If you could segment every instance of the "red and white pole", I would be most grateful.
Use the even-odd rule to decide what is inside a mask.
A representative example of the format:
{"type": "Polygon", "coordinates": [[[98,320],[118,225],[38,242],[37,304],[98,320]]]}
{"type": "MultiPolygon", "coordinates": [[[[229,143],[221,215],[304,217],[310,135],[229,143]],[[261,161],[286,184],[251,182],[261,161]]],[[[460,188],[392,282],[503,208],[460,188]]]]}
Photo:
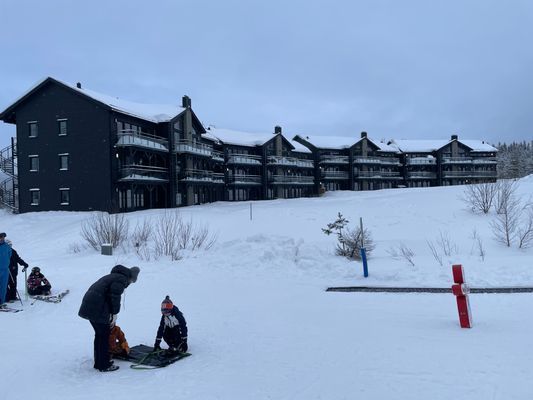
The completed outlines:
{"type": "Polygon", "coordinates": [[[462,265],[453,265],[452,268],[453,278],[455,283],[452,286],[452,293],[456,296],[459,316],[460,326],[463,328],[472,328],[472,321],[470,308],[468,296],[469,291],[469,287],[464,283],[464,271],[462,265]]]}

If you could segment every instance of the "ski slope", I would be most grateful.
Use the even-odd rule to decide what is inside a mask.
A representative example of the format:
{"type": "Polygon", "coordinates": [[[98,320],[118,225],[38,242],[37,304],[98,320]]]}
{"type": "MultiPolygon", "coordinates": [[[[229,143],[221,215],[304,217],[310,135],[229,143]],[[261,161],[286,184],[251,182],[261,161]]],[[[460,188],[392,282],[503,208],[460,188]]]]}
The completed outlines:
{"type": "MultiPolygon", "coordinates": [[[[454,296],[450,294],[335,293],[324,291],[329,286],[357,285],[449,287],[452,283],[451,263],[462,263],[470,286],[533,286],[533,249],[506,248],[494,240],[489,224],[493,216],[471,214],[460,198],[463,187],[432,188],[330,193],[320,198],[253,202],[250,220],[250,203],[218,203],[179,209],[182,217],[209,224],[210,231],[218,233],[218,243],[210,250],[184,253],[180,262],[167,259],[144,261],[119,249],[113,256],[102,256],[93,250],[71,253],[71,243],[81,243],[80,224],[89,214],[78,212],[48,212],[13,215],[0,210],[0,231],[5,231],[22,258],[32,266],[39,266],[53,285],[53,291],[69,288],[71,293],[58,304],[24,301],[24,312],[0,314],[0,337],[2,360],[0,368],[2,398],[14,400],[41,397],[60,399],[260,399],[531,399],[533,395],[533,338],[533,294],[476,294],[470,296],[474,327],[470,330],[460,329],[454,296]],[[190,357],[164,369],[145,371],[131,370],[126,362],[116,361],[121,367],[117,372],[99,373],[93,369],[92,349],[93,331],[89,323],[76,315],[86,288],[117,264],[141,267],[139,279],[126,290],[118,321],[130,344],[153,344],[160,316],[159,305],[167,293],[188,319],[190,357]],[[361,264],[334,255],[335,237],[323,235],[321,229],[340,212],[354,224],[362,217],[377,246],[369,261],[369,278],[363,278],[361,264]],[[441,232],[448,234],[458,250],[440,266],[433,257],[425,241],[436,239],[441,232]],[[389,254],[391,247],[403,243],[414,251],[414,266],[389,254]],[[477,254],[472,237],[474,228],[482,239],[486,252],[484,260],[477,254]]],[[[126,214],[131,226],[147,217],[155,220],[161,209],[126,214]]],[[[533,176],[520,180],[519,194],[525,198],[533,195],[533,176]]],[[[24,298],[23,273],[19,273],[19,290],[24,298]]]]}

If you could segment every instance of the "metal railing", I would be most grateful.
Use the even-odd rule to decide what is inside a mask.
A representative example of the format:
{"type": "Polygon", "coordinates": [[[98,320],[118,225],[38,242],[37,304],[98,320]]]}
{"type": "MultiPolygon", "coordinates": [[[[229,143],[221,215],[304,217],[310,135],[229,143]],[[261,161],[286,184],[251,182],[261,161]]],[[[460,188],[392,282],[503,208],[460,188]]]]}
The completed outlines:
{"type": "Polygon", "coordinates": [[[355,171],[354,173],[354,177],[357,178],[363,178],[382,179],[386,178],[391,179],[396,179],[394,178],[401,179],[401,177],[399,172],[384,171],[355,171]]]}
{"type": "Polygon", "coordinates": [[[227,164],[245,164],[262,165],[262,160],[261,156],[245,154],[229,154],[228,157],[227,164]]]}
{"type": "Polygon", "coordinates": [[[406,161],[406,165],[436,165],[436,159],[432,157],[431,158],[425,157],[413,157],[411,158],[407,158],[406,161]]]}
{"type": "Polygon", "coordinates": [[[442,164],[471,164],[472,162],[472,158],[468,157],[445,157],[443,158],[442,159],[442,164]]]}
{"type": "Polygon", "coordinates": [[[496,178],[497,176],[497,171],[479,171],[473,170],[471,171],[442,171],[442,177],[445,178],[449,178],[462,177],[466,178],[471,177],[477,177],[496,178]]]}
{"type": "Polygon", "coordinates": [[[12,139],[12,145],[6,147],[0,150],[0,170],[2,170],[7,177],[7,178],[0,182],[0,203],[14,212],[18,212],[19,205],[18,202],[18,171],[16,153],[16,140],[12,139]]]}
{"type": "Polygon", "coordinates": [[[349,176],[348,172],[344,171],[322,171],[321,176],[326,179],[347,179],[350,177],[349,176]]]}
{"type": "Polygon", "coordinates": [[[121,147],[132,146],[148,148],[154,150],[163,151],[168,152],[168,140],[154,135],[129,129],[125,129],[117,132],[118,139],[116,145],[116,146],[121,147]]]}
{"type": "Polygon", "coordinates": [[[164,167],[148,166],[134,164],[119,168],[119,180],[124,181],[168,181],[169,178],[168,169],[164,167]]]}
{"type": "Polygon", "coordinates": [[[354,157],[353,162],[355,164],[380,164],[385,160],[379,157],[361,156],[358,156],[354,157]]]}
{"type": "Polygon", "coordinates": [[[495,158],[490,158],[486,157],[488,158],[473,158],[472,161],[473,164],[497,164],[497,159],[495,158]]]}
{"type": "Polygon", "coordinates": [[[219,151],[214,151],[213,149],[211,156],[212,159],[216,161],[224,162],[224,153],[219,151]]]}
{"type": "Polygon", "coordinates": [[[419,171],[411,171],[407,172],[407,178],[410,179],[436,179],[437,176],[435,172],[419,171]]]}
{"type": "Polygon", "coordinates": [[[213,147],[209,145],[202,143],[195,142],[187,140],[180,140],[175,143],[175,149],[176,153],[187,153],[194,154],[202,156],[207,156],[211,157],[213,152],[213,147]]]}
{"type": "Polygon", "coordinates": [[[238,174],[234,175],[228,175],[227,180],[228,184],[232,184],[253,185],[260,185],[262,184],[260,175],[253,175],[238,174]]]}
{"type": "Polygon", "coordinates": [[[281,184],[310,185],[314,185],[314,176],[288,175],[271,175],[268,179],[269,183],[274,184],[281,184]]]}
{"type": "Polygon", "coordinates": [[[293,157],[273,156],[269,156],[267,160],[268,165],[290,166],[291,167],[314,168],[314,164],[313,160],[301,159],[293,157]]]}
{"type": "Polygon", "coordinates": [[[210,171],[204,170],[190,169],[186,169],[183,173],[179,180],[180,181],[185,181],[204,182],[209,183],[224,184],[224,173],[217,173],[210,171]]]}
{"type": "Polygon", "coordinates": [[[348,164],[349,162],[349,158],[348,156],[336,155],[321,155],[320,157],[320,161],[318,161],[322,164],[348,164]]]}

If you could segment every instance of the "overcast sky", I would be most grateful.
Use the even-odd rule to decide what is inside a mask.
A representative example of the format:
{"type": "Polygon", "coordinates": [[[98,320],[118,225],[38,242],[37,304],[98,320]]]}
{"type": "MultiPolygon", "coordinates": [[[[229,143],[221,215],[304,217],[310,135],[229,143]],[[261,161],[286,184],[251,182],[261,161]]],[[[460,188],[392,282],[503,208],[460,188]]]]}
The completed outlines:
{"type": "MultiPolygon", "coordinates": [[[[281,125],[285,134],[358,136],[366,130],[371,138],[447,138],[454,133],[465,139],[482,139],[494,143],[533,139],[533,1],[453,0],[370,0],[366,1],[254,0],[154,0],[141,2],[132,0],[0,0],[0,109],[4,109],[38,81],[48,75],[70,83],[80,82],[86,88],[137,102],[179,104],[184,93],[191,97],[193,108],[204,125],[254,132],[271,132],[275,125],[281,125]]],[[[15,132],[14,126],[0,123],[0,146],[7,144],[15,132]]]]}

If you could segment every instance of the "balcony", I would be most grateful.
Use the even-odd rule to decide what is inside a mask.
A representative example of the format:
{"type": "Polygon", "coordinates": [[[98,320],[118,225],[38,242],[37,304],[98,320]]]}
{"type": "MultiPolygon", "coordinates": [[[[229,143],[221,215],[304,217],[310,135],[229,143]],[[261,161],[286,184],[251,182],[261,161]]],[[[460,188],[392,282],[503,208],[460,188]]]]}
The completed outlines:
{"type": "Polygon", "coordinates": [[[154,183],[157,182],[168,182],[168,172],[167,168],[163,167],[150,166],[140,165],[130,165],[119,168],[119,181],[122,182],[141,181],[154,183]]]}
{"type": "Polygon", "coordinates": [[[176,153],[187,153],[196,155],[200,156],[204,156],[211,157],[213,152],[213,147],[209,145],[202,143],[195,142],[186,140],[180,140],[175,143],[175,149],[176,153]]]}
{"type": "Polygon", "coordinates": [[[245,154],[229,154],[227,164],[254,165],[262,165],[262,160],[261,156],[245,154]]]}
{"type": "Polygon", "coordinates": [[[287,184],[294,185],[314,185],[314,176],[284,175],[271,175],[268,180],[270,184],[279,185],[287,184]]]}
{"type": "Polygon", "coordinates": [[[442,159],[442,164],[471,164],[472,162],[472,158],[466,157],[446,157],[442,159]]]}
{"type": "Polygon", "coordinates": [[[118,139],[116,143],[116,147],[140,147],[149,149],[157,151],[168,152],[168,140],[163,138],[134,130],[128,129],[120,130],[117,134],[118,139]]]}
{"type": "Polygon", "coordinates": [[[260,175],[253,175],[238,174],[234,175],[228,175],[227,180],[228,184],[237,185],[260,185],[262,184],[261,177],[260,175]]]}
{"type": "Polygon", "coordinates": [[[224,173],[213,173],[215,172],[204,170],[188,169],[184,171],[184,172],[178,180],[181,182],[190,182],[207,183],[224,184],[224,173]]]}
{"type": "Polygon", "coordinates": [[[407,173],[407,178],[410,179],[436,179],[437,177],[436,173],[434,172],[420,171],[410,171],[408,172],[407,173]]]}
{"type": "Polygon", "coordinates": [[[354,178],[357,179],[403,179],[400,174],[399,172],[385,171],[355,171],[354,174],[354,178]]]}
{"type": "Polygon", "coordinates": [[[212,151],[211,157],[214,161],[223,162],[224,162],[224,156],[223,152],[217,151],[212,151]]]}
{"type": "Polygon", "coordinates": [[[497,170],[491,171],[479,171],[473,170],[471,171],[442,171],[442,178],[492,178],[497,179],[497,170]]]}
{"type": "Polygon", "coordinates": [[[488,158],[473,158],[472,161],[473,164],[483,164],[496,165],[497,163],[497,159],[495,158],[490,158],[486,157],[488,158]]]}
{"type": "Polygon", "coordinates": [[[321,175],[323,179],[333,180],[337,180],[348,179],[349,175],[347,171],[322,171],[321,175]]]}
{"type": "Polygon", "coordinates": [[[321,155],[320,158],[320,164],[348,164],[349,162],[349,158],[348,156],[336,155],[321,155]]]}
{"type": "Polygon", "coordinates": [[[267,162],[269,166],[284,166],[291,167],[310,168],[314,168],[314,164],[313,160],[301,159],[290,157],[272,156],[268,156],[267,162]]]}
{"type": "Polygon", "coordinates": [[[358,156],[354,157],[353,162],[355,164],[380,164],[384,161],[382,158],[378,157],[361,156],[358,156]]]}
{"type": "Polygon", "coordinates": [[[436,159],[433,157],[412,157],[406,159],[406,165],[436,165],[436,159]]]}

